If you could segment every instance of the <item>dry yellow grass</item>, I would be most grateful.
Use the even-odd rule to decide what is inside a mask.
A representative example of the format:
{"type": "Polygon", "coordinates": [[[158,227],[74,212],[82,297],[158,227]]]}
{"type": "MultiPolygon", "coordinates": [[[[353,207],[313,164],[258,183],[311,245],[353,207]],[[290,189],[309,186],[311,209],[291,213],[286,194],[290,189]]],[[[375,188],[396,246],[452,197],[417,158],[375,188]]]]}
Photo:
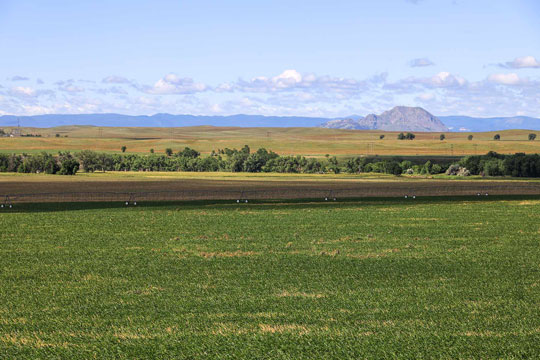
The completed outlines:
{"type": "Polygon", "coordinates": [[[23,128],[23,133],[39,134],[43,137],[0,138],[0,152],[25,152],[48,151],[54,152],[62,150],[77,151],[85,149],[110,152],[120,152],[120,148],[125,145],[128,152],[139,153],[148,153],[152,148],[157,153],[163,153],[166,148],[179,150],[187,146],[207,154],[214,150],[226,148],[239,148],[247,144],[253,149],[263,147],[274,151],[282,155],[297,154],[308,156],[323,156],[327,154],[339,156],[362,155],[451,155],[483,154],[493,150],[502,153],[511,153],[520,152],[533,153],[540,152],[540,141],[527,141],[529,130],[509,130],[497,132],[502,136],[500,141],[493,141],[494,132],[475,133],[445,133],[446,138],[443,142],[439,140],[440,133],[416,133],[416,140],[397,140],[397,132],[325,129],[321,128],[244,128],[207,126],[172,128],[124,128],[81,126],[65,126],[54,128],[23,128]],[[466,140],[469,134],[474,136],[472,141],[466,140]],[[385,138],[381,140],[379,136],[384,134],[385,138]],[[58,133],[62,137],[54,137],[58,133]]]}

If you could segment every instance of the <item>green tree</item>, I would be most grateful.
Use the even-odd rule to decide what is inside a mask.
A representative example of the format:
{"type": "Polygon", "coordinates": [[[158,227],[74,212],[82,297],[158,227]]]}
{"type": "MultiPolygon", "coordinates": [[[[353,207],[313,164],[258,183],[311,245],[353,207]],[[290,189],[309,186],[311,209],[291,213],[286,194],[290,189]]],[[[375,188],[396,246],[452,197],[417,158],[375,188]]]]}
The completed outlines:
{"type": "Polygon", "coordinates": [[[64,153],[60,152],[59,155],[60,169],[57,174],[64,175],[75,175],[79,169],[80,167],[79,161],[78,161],[68,152],[64,153]]]}
{"type": "Polygon", "coordinates": [[[399,176],[402,174],[403,170],[399,163],[396,161],[392,160],[387,162],[385,161],[383,165],[385,173],[395,175],[395,176],[399,176]]]}
{"type": "Polygon", "coordinates": [[[99,167],[98,155],[96,152],[89,150],[83,150],[78,154],[78,158],[85,172],[92,172],[96,171],[99,167]]]}
{"type": "Polygon", "coordinates": [[[168,156],[172,156],[173,152],[174,151],[170,148],[166,148],[165,151],[166,155],[168,156]]]}
{"type": "Polygon", "coordinates": [[[250,147],[247,145],[245,145],[240,151],[241,153],[249,155],[250,153],[250,147]]]}
{"type": "Polygon", "coordinates": [[[534,141],[535,140],[537,135],[533,133],[530,133],[528,136],[528,140],[530,141],[534,141]]]}
{"type": "Polygon", "coordinates": [[[154,150],[152,147],[150,150],[151,155],[152,154],[154,154],[154,150]]]}
{"type": "Polygon", "coordinates": [[[380,140],[384,139],[385,135],[383,134],[382,133],[379,137],[379,139],[382,139],[380,140]]]}
{"type": "Polygon", "coordinates": [[[428,160],[424,165],[421,170],[421,174],[432,174],[432,170],[433,164],[428,160]]]}
{"type": "Polygon", "coordinates": [[[177,156],[181,157],[192,158],[196,158],[200,156],[200,153],[197,151],[188,147],[185,147],[184,150],[181,151],[177,153],[177,156]]]}
{"type": "Polygon", "coordinates": [[[498,141],[498,139],[499,141],[501,137],[500,134],[496,134],[493,138],[493,139],[498,141]]]}
{"type": "Polygon", "coordinates": [[[333,172],[333,173],[338,174],[341,172],[337,158],[334,156],[328,159],[329,164],[328,169],[333,172]]]}
{"type": "Polygon", "coordinates": [[[121,149],[122,153],[126,153],[124,152],[128,149],[127,148],[126,146],[122,146],[121,149]]]}
{"type": "Polygon", "coordinates": [[[441,165],[437,164],[433,164],[431,171],[432,174],[437,174],[441,173],[443,169],[441,165]]]}
{"type": "Polygon", "coordinates": [[[484,174],[488,176],[500,176],[504,174],[504,165],[503,160],[495,158],[492,158],[484,162],[483,171],[484,174]]]}
{"type": "Polygon", "coordinates": [[[440,139],[441,141],[445,140],[445,134],[440,134],[440,139]]]}
{"type": "Polygon", "coordinates": [[[473,135],[471,134],[470,135],[469,134],[467,138],[470,142],[473,138],[473,135]]]}

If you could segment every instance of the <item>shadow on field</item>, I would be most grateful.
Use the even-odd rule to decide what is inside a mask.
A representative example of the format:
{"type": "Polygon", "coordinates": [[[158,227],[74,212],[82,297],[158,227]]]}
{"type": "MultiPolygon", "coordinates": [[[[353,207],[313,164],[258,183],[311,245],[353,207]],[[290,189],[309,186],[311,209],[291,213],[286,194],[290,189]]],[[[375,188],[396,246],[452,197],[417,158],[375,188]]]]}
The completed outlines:
{"type": "Polygon", "coordinates": [[[271,210],[273,205],[291,209],[304,209],[326,207],[333,207],[343,205],[366,206],[383,205],[405,205],[437,203],[451,203],[459,201],[476,202],[484,202],[540,199],[540,195],[495,195],[491,196],[430,196],[411,198],[384,197],[350,198],[325,201],[320,199],[266,200],[254,200],[247,203],[240,203],[230,200],[171,201],[149,202],[139,202],[135,205],[131,203],[127,205],[123,202],[71,202],[27,203],[13,204],[13,208],[5,207],[0,210],[0,215],[12,213],[33,213],[105,209],[136,210],[167,208],[182,208],[187,210],[211,206],[231,209],[251,207],[260,210],[271,210]]]}

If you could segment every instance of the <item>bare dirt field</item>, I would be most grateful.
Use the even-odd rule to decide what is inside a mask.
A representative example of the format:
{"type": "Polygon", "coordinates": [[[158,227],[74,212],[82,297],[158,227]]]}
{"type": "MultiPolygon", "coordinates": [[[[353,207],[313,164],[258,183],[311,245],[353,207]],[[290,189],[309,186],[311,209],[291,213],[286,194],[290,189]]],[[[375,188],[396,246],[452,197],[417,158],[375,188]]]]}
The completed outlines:
{"type": "Polygon", "coordinates": [[[464,180],[435,178],[379,177],[342,177],[319,178],[308,176],[279,176],[275,177],[253,176],[210,177],[206,174],[181,177],[169,177],[131,176],[124,174],[112,174],[108,177],[97,175],[70,178],[54,176],[25,176],[14,177],[4,176],[0,178],[0,195],[5,202],[6,194],[11,202],[78,201],[142,201],[209,200],[328,198],[330,201],[334,198],[387,197],[424,196],[501,195],[540,195],[540,182],[532,180],[464,180]]]}

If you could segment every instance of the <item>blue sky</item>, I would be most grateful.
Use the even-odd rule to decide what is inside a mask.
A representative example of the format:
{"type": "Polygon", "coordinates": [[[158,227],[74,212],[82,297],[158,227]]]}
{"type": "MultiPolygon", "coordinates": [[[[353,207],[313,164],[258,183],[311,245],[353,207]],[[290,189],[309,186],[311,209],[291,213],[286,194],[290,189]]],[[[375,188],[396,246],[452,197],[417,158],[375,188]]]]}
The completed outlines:
{"type": "Polygon", "coordinates": [[[17,114],[117,112],[128,114],[152,114],[156,113],[301,115],[334,117],[383,111],[396,105],[422,106],[436,115],[512,116],[517,115],[540,116],[540,2],[536,0],[382,0],[375,1],[265,0],[123,1],[64,1],[0,0],[0,114],[17,114]]]}

